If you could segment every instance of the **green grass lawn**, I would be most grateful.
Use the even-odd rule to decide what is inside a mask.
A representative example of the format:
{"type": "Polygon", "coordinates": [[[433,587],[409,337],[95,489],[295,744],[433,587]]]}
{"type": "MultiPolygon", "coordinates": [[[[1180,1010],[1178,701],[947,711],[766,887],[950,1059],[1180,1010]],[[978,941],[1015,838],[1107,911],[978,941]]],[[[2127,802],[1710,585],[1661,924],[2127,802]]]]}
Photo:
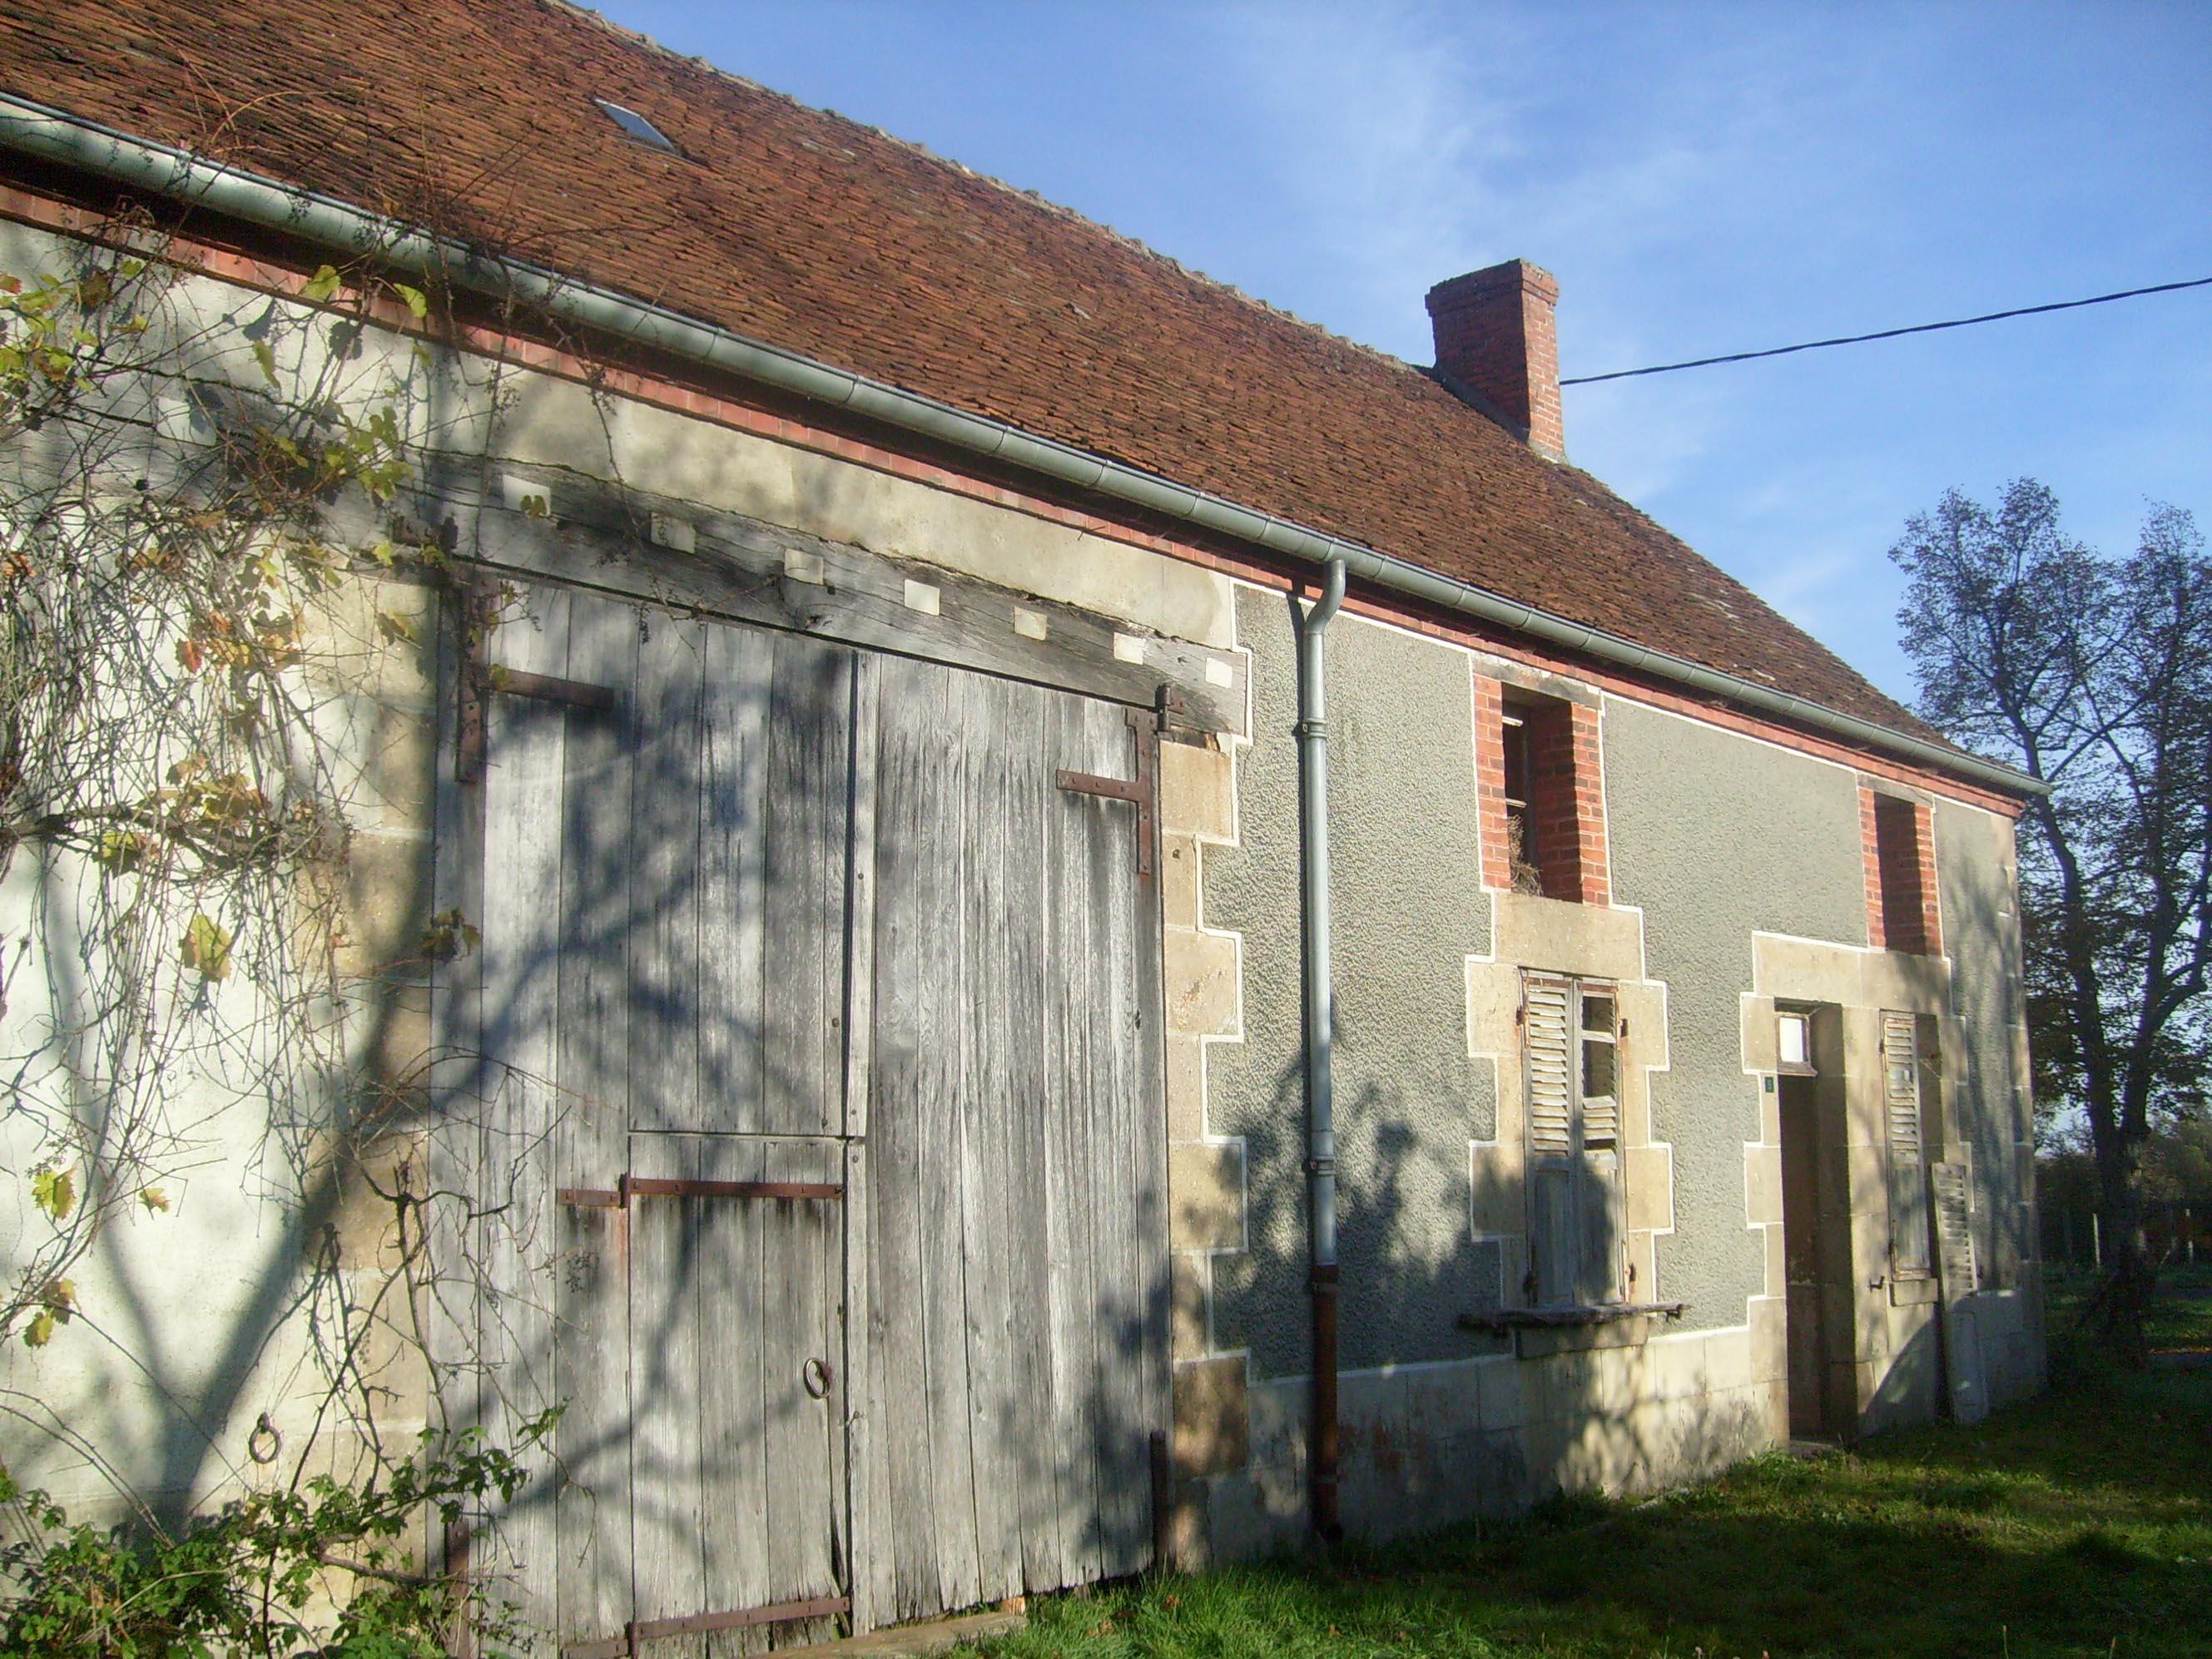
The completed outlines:
{"type": "MultiPolygon", "coordinates": [[[[2162,1268],[2146,1324],[2146,1335],[2153,1351],[2212,1351],[2212,1261],[2162,1268]]],[[[2046,1276],[2046,1303],[2050,1328],[2055,1339],[2062,1340],[2072,1328],[2082,1308],[2100,1281],[2099,1275],[2090,1271],[2051,1270],[2046,1276]]]]}
{"type": "Polygon", "coordinates": [[[1707,1656],[1707,1659],[1816,1655],[2212,1656],[2212,1370],[2189,1370],[2104,1382],[2021,1404],[1970,1430],[1944,1425],[1876,1437],[1850,1451],[1805,1461],[1778,1454],[1753,1461],[1718,1482],[1646,1501],[1561,1503],[1512,1528],[1463,1528],[1389,1548],[1141,1582],[1035,1603],[1030,1629],[990,1646],[994,1656],[1707,1656]]]}

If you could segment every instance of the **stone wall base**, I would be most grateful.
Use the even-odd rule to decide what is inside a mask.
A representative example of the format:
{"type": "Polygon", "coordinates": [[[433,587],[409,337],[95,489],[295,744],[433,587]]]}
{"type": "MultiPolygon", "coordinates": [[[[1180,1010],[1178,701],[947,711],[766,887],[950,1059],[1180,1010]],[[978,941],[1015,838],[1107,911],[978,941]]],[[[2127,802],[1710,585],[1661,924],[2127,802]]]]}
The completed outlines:
{"type": "MultiPolygon", "coordinates": [[[[1703,1479],[1787,1440],[1786,1395],[1779,1380],[1755,1378],[1751,1333],[1739,1329],[1655,1336],[1641,1347],[1595,1350],[1522,1361],[1509,1354],[1345,1374],[1340,1379],[1341,1516],[1353,1535],[1379,1540],[1471,1518],[1513,1516],[1562,1492],[1642,1492],[1703,1479]]],[[[1249,1389],[1250,1462],[1243,1468],[1187,1484],[1186,1510],[1197,1524],[1184,1528],[1185,1568],[1250,1557],[1300,1542],[1308,1531],[1306,1378],[1255,1382],[1249,1389]]]]}

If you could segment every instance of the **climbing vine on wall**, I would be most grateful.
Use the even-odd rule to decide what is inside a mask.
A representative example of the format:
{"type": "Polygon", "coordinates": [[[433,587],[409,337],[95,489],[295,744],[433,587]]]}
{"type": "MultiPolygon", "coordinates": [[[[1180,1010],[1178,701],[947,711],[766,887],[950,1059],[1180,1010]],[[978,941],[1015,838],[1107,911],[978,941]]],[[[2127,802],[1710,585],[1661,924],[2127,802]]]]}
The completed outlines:
{"type": "Polygon", "coordinates": [[[249,1651],[297,1646],[313,1625],[309,1577],[340,1572],[339,1628],[413,1632],[362,1651],[411,1652],[454,1611],[453,1583],[411,1573],[423,1525],[514,1492],[525,1475],[507,1453],[439,1433],[389,1435],[381,1412],[397,1395],[365,1358],[373,1328],[420,1338],[426,1241],[485,1222],[465,1199],[363,1153],[417,1127],[423,1088],[363,1036],[379,988],[476,944],[470,919],[448,910],[363,969],[353,871],[362,802],[374,802],[361,690],[394,659],[423,671],[434,646],[421,598],[448,582],[447,550],[407,514],[422,448],[438,441],[424,392],[452,360],[388,330],[364,350],[374,312],[434,331],[429,293],[326,264],[286,300],[194,279],[151,222],[120,219],[0,272],[0,1177],[16,1185],[18,1224],[0,1261],[0,1341],[42,1352],[101,1343],[139,1383],[163,1386],[112,1287],[118,1237],[177,1224],[184,1194],[204,1178],[267,1199],[298,1237],[254,1328],[204,1334],[253,1361],[286,1321],[304,1331],[287,1385],[311,1429],[286,1446],[263,1417],[268,1448],[229,1468],[220,1422],[201,1425],[222,1486],[245,1494],[197,1519],[156,1512],[98,1443],[33,1389],[0,1387],[0,1415],[54,1436],[110,1480],[135,1527],[114,1535],[82,1527],[0,1472],[0,1495],[16,1523],[6,1618],[35,1620],[57,1652],[157,1584],[183,1629],[252,1628],[249,1651]],[[341,1259],[333,1214],[364,1200],[386,1212],[370,1272],[341,1259]],[[343,1424],[349,1463],[325,1431],[343,1424]]]}

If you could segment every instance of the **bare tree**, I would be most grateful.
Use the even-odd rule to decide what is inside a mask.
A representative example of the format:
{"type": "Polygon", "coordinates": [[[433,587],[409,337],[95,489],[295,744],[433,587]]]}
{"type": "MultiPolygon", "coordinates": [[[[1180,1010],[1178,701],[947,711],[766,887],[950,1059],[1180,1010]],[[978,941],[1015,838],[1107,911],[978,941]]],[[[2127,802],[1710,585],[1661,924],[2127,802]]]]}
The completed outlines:
{"type": "Polygon", "coordinates": [[[2045,1110],[2079,1110],[2096,1162],[2099,1210],[2113,1249],[2092,1317],[2124,1364],[2144,1362],[2143,1316],[2154,1280],[2143,1239],[2140,1155],[2160,1121],[2203,1111],[2208,1060],[2207,972],[2212,963],[2212,560],[2189,512],[2154,506],[2130,556],[2107,559],[2062,532],[2056,495],[2039,481],[2015,480],[1993,508],[1948,491],[1932,514],[1914,516],[1889,555],[1911,578],[1899,621],[1929,720],[1960,742],[2011,761],[2051,789],[2030,801],[2021,823],[2020,872],[2033,1052],[2045,1110]]]}

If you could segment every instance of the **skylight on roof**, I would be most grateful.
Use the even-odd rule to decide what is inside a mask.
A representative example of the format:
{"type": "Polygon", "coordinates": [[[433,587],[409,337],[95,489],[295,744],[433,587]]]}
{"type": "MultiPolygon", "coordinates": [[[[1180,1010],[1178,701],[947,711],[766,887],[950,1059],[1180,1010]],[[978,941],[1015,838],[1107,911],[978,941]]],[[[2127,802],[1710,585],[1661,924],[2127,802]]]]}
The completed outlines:
{"type": "Polygon", "coordinates": [[[603,99],[593,98],[592,101],[629,137],[657,149],[672,153],[677,153],[677,146],[645,117],[628,108],[603,99]]]}

